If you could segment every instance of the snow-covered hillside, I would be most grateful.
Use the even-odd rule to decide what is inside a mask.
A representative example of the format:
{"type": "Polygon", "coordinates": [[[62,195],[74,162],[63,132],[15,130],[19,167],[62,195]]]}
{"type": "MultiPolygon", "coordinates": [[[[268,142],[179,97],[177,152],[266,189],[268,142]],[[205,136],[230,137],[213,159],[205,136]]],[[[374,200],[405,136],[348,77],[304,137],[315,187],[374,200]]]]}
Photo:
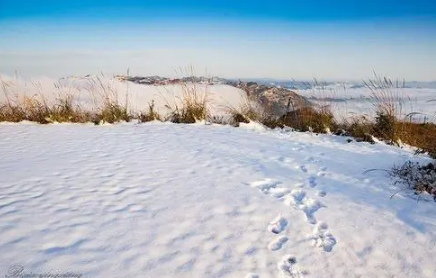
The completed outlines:
{"type": "Polygon", "coordinates": [[[326,277],[436,277],[436,205],[432,202],[417,202],[400,193],[390,200],[392,193],[398,191],[382,171],[362,173],[371,168],[386,169],[410,159],[418,160],[411,151],[381,144],[349,143],[342,137],[278,131],[266,131],[255,125],[243,125],[239,128],[210,125],[179,125],[163,123],[105,125],[101,126],[60,124],[45,126],[24,123],[20,124],[0,124],[0,275],[9,274],[11,265],[21,265],[24,273],[77,273],[87,277],[326,277]]]}

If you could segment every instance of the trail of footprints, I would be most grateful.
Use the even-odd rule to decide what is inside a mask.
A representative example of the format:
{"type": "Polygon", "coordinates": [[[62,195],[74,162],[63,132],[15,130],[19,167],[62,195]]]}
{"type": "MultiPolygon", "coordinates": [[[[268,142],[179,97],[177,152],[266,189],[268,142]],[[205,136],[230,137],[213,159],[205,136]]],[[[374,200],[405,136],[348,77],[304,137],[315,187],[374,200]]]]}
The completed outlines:
{"type": "MultiPolygon", "coordinates": [[[[313,246],[327,252],[331,252],[336,243],[335,237],[329,232],[329,228],[327,224],[316,219],[315,214],[318,210],[325,207],[319,200],[309,197],[304,189],[300,187],[301,188],[292,189],[280,186],[281,182],[273,179],[266,179],[258,181],[252,182],[250,186],[258,189],[265,194],[269,195],[280,200],[285,204],[294,208],[302,212],[307,223],[314,226],[313,233],[307,237],[312,241],[313,246]]],[[[270,222],[267,228],[271,233],[275,234],[274,239],[268,244],[268,249],[273,252],[282,249],[290,239],[286,235],[279,235],[285,230],[289,223],[282,215],[278,215],[275,219],[270,222]]],[[[302,278],[305,272],[300,270],[297,265],[297,261],[295,257],[291,255],[285,255],[278,263],[278,268],[282,275],[286,277],[298,278],[302,278]]],[[[297,166],[301,171],[309,176],[307,180],[310,188],[313,189],[317,187],[317,176],[325,176],[326,167],[321,167],[316,175],[310,175],[309,167],[305,165],[297,166]]],[[[325,191],[319,190],[315,192],[318,197],[324,197],[328,194],[325,191]]],[[[319,162],[310,157],[306,161],[310,163],[319,162]]],[[[256,276],[246,276],[249,277],[258,277],[256,276]]]]}

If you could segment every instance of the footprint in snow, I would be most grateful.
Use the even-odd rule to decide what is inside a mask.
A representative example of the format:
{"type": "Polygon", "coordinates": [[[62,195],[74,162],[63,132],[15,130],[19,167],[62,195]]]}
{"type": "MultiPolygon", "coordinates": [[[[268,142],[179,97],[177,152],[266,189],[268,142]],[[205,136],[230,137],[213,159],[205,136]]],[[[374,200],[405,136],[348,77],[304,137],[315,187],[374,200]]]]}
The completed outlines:
{"type": "Polygon", "coordinates": [[[319,168],[319,173],[318,171],[317,176],[324,177],[326,174],[326,172],[328,168],[324,166],[319,168]]]}
{"type": "Polygon", "coordinates": [[[313,188],[317,186],[317,182],[316,177],[312,176],[309,178],[309,184],[311,188],[313,188]]]}
{"type": "Polygon", "coordinates": [[[306,192],[301,189],[293,189],[290,194],[286,195],[284,203],[287,205],[294,206],[295,209],[300,210],[305,214],[306,221],[311,224],[316,224],[317,222],[314,214],[320,209],[325,206],[317,200],[306,196],[306,192]]]}
{"type": "Polygon", "coordinates": [[[288,240],[289,239],[285,236],[280,236],[272,241],[268,246],[269,250],[274,251],[280,250],[283,246],[288,240]]]}
{"type": "Polygon", "coordinates": [[[303,278],[304,271],[301,271],[297,265],[297,261],[295,257],[291,255],[285,255],[278,264],[278,268],[284,277],[301,278],[303,278]]]}
{"type": "Polygon", "coordinates": [[[275,234],[278,234],[282,232],[286,227],[288,223],[288,221],[280,215],[278,215],[274,220],[270,222],[267,229],[271,232],[275,234]]]}
{"type": "Polygon", "coordinates": [[[321,190],[317,192],[317,195],[320,197],[324,197],[328,194],[324,191],[321,190]]]}
{"type": "Polygon", "coordinates": [[[304,212],[306,217],[306,221],[311,224],[316,224],[317,222],[314,213],[324,206],[318,201],[314,199],[310,198],[306,198],[304,203],[302,204],[304,205],[300,205],[300,209],[304,212]]]}
{"type": "Polygon", "coordinates": [[[286,197],[285,203],[288,205],[294,204],[295,205],[301,204],[303,200],[306,196],[306,192],[303,189],[299,188],[297,189],[293,189],[286,197]]]}
{"type": "MultiPolygon", "coordinates": [[[[308,197],[302,188],[294,189],[289,192],[289,189],[276,186],[282,182],[272,179],[266,179],[250,183],[250,187],[257,188],[262,192],[270,195],[283,201],[283,203],[303,212],[307,222],[314,225],[318,223],[311,237],[314,246],[321,248],[326,252],[331,252],[337,242],[335,238],[328,230],[327,224],[323,223],[319,223],[315,217],[315,213],[321,208],[326,207],[322,203],[315,199],[308,197]]],[[[275,234],[279,234],[285,229],[289,222],[279,214],[274,220],[269,223],[268,228],[269,231],[275,234]]],[[[280,237],[269,244],[269,249],[273,251],[281,249],[288,239],[285,237],[280,237]]],[[[317,186],[316,181],[316,177],[310,176],[309,181],[312,188],[317,186]]],[[[302,277],[302,272],[298,272],[291,274],[295,276],[286,275],[289,277],[302,277]]],[[[327,193],[321,190],[315,193],[320,197],[324,197],[327,193]]],[[[282,263],[281,266],[286,269],[287,265],[282,263]]],[[[307,169],[303,164],[302,169],[307,169]]],[[[289,272],[285,270],[284,274],[289,272]]],[[[326,170],[325,166],[322,170],[326,170]]]]}
{"type": "Polygon", "coordinates": [[[249,273],[244,277],[247,278],[259,278],[259,275],[258,275],[254,273],[249,273]]]}
{"type": "Polygon", "coordinates": [[[328,230],[328,225],[325,223],[319,223],[315,229],[313,234],[311,237],[314,246],[321,248],[326,252],[331,252],[333,248],[336,244],[337,242],[335,238],[328,230]]]}
{"type": "Polygon", "coordinates": [[[309,172],[308,171],[307,167],[305,165],[301,165],[300,168],[301,171],[305,173],[309,172]]]}

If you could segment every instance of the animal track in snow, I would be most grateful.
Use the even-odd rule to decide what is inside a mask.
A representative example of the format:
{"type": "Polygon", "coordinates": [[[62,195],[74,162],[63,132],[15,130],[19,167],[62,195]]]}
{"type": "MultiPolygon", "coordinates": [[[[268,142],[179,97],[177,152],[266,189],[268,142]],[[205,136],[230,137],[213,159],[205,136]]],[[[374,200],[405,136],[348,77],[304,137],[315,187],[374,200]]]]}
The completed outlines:
{"type": "MultiPolygon", "coordinates": [[[[309,224],[316,225],[313,234],[309,237],[313,240],[313,245],[320,248],[326,252],[331,252],[337,242],[334,236],[329,232],[327,223],[319,223],[315,217],[315,213],[320,209],[326,206],[316,199],[307,196],[306,191],[301,188],[292,189],[276,186],[282,182],[272,179],[265,179],[263,180],[250,183],[251,187],[260,189],[264,193],[281,200],[285,205],[292,206],[296,209],[301,211],[305,214],[305,219],[309,224]]],[[[279,214],[274,220],[269,223],[268,228],[269,231],[275,234],[279,234],[288,226],[288,221],[279,214]]],[[[302,277],[302,272],[295,272],[292,264],[283,261],[279,263],[279,267],[284,275],[288,277],[302,277]]],[[[281,236],[270,242],[268,246],[269,250],[274,251],[280,250],[288,240],[286,236],[281,236]]],[[[317,185],[315,176],[309,176],[309,183],[313,189],[317,185]]],[[[322,190],[316,191],[316,195],[320,197],[325,197],[327,193],[322,190]]]]}
{"type": "Polygon", "coordinates": [[[304,272],[300,270],[298,266],[297,265],[297,261],[295,257],[291,255],[284,255],[278,265],[278,269],[280,270],[284,277],[301,278],[305,277],[303,276],[304,272]]]}
{"type": "Polygon", "coordinates": [[[319,173],[318,171],[317,176],[324,177],[326,175],[327,167],[323,166],[319,168],[319,173]]]}
{"type": "Polygon", "coordinates": [[[315,186],[316,188],[317,184],[316,177],[312,176],[309,178],[309,183],[310,187],[314,188],[315,186]]]}
{"type": "Polygon", "coordinates": [[[293,205],[297,209],[303,211],[306,217],[306,221],[311,224],[316,224],[317,221],[314,214],[321,208],[325,206],[316,200],[306,196],[306,192],[301,189],[293,189],[290,194],[286,195],[285,200],[285,204],[289,205],[293,205]]]}
{"type": "MultiPolygon", "coordinates": [[[[286,196],[288,201],[292,201],[295,204],[300,204],[306,196],[306,192],[302,189],[301,188],[299,189],[295,189],[293,190],[286,196]]],[[[287,203],[288,205],[291,203],[287,203]]],[[[286,203],[286,200],[285,201],[286,203]]]]}
{"type": "Polygon", "coordinates": [[[288,225],[288,221],[280,215],[278,215],[274,220],[269,223],[268,227],[268,231],[273,232],[271,233],[277,234],[281,233],[286,227],[288,225]]]}
{"type": "Polygon", "coordinates": [[[314,233],[311,237],[314,246],[321,248],[326,252],[331,252],[333,248],[337,242],[335,238],[328,230],[328,225],[325,223],[319,223],[316,227],[314,231],[314,233]]]}
{"type": "Polygon", "coordinates": [[[300,168],[301,171],[305,173],[309,172],[308,171],[307,167],[305,165],[301,165],[300,168]]]}
{"type": "Polygon", "coordinates": [[[288,237],[284,236],[280,236],[272,241],[270,243],[268,246],[269,250],[274,251],[280,250],[284,244],[288,241],[288,237]]]}
{"type": "Polygon", "coordinates": [[[317,195],[320,197],[324,197],[328,194],[324,191],[322,190],[318,191],[317,190],[317,195]]]}

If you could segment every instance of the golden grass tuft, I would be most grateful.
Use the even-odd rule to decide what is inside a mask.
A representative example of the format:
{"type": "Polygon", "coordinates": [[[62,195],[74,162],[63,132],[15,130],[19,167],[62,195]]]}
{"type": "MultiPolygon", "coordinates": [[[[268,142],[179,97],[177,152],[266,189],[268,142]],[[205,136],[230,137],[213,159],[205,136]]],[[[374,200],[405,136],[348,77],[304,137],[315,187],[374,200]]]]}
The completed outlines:
{"type": "Polygon", "coordinates": [[[286,126],[293,128],[299,131],[312,131],[318,133],[325,133],[330,130],[335,129],[337,125],[335,121],[334,122],[334,117],[329,108],[325,106],[317,108],[309,106],[305,106],[293,111],[289,112],[281,118],[282,123],[286,126]]]}
{"type": "Polygon", "coordinates": [[[170,111],[165,118],[166,121],[170,121],[174,123],[187,123],[185,124],[195,123],[199,121],[206,121],[210,117],[208,109],[209,98],[207,85],[204,89],[201,89],[195,81],[195,75],[191,73],[191,76],[185,81],[180,83],[179,85],[182,91],[183,92],[178,105],[177,103],[171,104],[165,99],[166,103],[165,107],[170,111]]]}
{"type": "Polygon", "coordinates": [[[239,126],[240,123],[248,123],[252,121],[263,122],[264,116],[265,118],[263,111],[258,107],[256,107],[254,103],[249,99],[248,95],[244,95],[243,100],[237,107],[227,104],[221,107],[221,108],[226,114],[230,115],[230,123],[234,126],[239,126]]]}
{"type": "Polygon", "coordinates": [[[138,119],[139,122],[148,122],[158,120],[156,121],[161,121],[161,119],[160,114],[156,111],[155,106],[154,100],[150,103],[149,104],[148,111],[142,112],[139,114],[138,119]]]}

